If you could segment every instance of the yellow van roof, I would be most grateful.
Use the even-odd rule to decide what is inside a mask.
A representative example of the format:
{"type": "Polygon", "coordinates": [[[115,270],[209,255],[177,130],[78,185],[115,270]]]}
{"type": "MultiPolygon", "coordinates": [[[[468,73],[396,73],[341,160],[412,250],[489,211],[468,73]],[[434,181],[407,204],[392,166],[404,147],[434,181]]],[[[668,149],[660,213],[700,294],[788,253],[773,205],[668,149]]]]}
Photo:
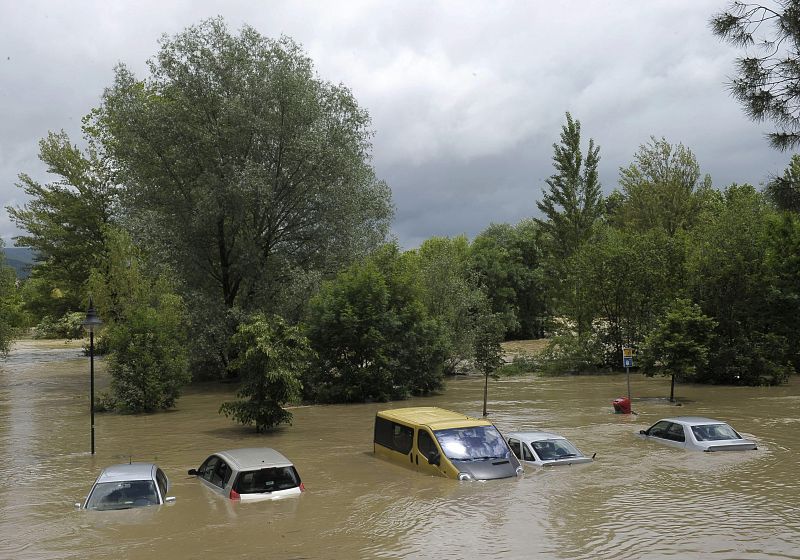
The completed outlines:
{"type": "Polygon", "coordinates": [[[395,420],[409,424],[416,424],[425,425],[434,430],[454,428],[460,428],[476,426],[487,426],[492,425],[490,421],[470,417],[465,415],[448,410],[436,407],[409,407],[403,408],[384,410],[377,413],[380,417],[390,420],[395,420]]]}

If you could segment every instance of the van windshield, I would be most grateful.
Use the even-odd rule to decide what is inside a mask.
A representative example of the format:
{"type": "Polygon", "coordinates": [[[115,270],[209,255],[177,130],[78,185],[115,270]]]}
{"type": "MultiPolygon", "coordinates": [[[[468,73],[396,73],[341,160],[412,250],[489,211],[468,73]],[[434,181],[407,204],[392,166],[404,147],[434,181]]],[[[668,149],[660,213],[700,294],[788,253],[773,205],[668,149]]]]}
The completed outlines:
{"type": "Polygon", "coordinates": [[[478,426],[474,427],[446,429],[433,431],[444,453],[449,459],[458,460],[475,460],[484,459],[507,458],[509,454],[509,448],[498,431],[494,426],[478,426]]]}

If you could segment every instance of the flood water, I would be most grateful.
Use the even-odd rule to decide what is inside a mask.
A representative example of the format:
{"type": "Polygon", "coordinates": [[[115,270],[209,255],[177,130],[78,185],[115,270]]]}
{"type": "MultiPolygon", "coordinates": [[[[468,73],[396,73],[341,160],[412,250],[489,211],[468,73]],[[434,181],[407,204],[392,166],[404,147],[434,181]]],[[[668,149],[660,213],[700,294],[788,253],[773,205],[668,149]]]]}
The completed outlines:
{"type": "MultiPolygon", "coordinates": [[[[610,400],[625,393],[625,376],[547,378],[519,377],[490,382],[489,415],[501,431],[547,429],[565,435],[587,454],[598,453],[592,465],[538,469],[528,466],[523,478],[469,483],[422,475],[371,456],[374,412],[388,407],[439,406],[475,416],[481,415],[483,382],[479,377],[451,380],[441,395],[395,403],[294,408],[294,424],[261,436],[217,414],[218,404],[233,397],[233,387],[216,385],[190,388],[172,412],[138,416],[96,415],[97,455],[89,454],[89,363],[74,343],[20,341],[0,369],[0,559],[105,558],[122,559],[201,558],[355,559],[360,558],[727,558],[800,558],[800,379],[778,388],[677,386],[676,394],[684,403],[678,408],[661,399],[669,392],[669,380],[632,377],[635,416],[612,415],[610,400]],[[274,446],[295,462],[307,489],[301,497],[241,505],[213,494],[186,473],[213,451],[246,446],[274,446]],[[130,460],[157,462],[170,478],[175,504],[134,510],[93,512],[75,510],[103,466],[130,460]],[[637,439],[636,432],[664,416],[701,415],[726,419],[739,431],[758,440],[758,452],[699,453],[664,447],[637,439]]],[[[98,387],[108,385],[102,362],[98,364],[98,387]]]]}

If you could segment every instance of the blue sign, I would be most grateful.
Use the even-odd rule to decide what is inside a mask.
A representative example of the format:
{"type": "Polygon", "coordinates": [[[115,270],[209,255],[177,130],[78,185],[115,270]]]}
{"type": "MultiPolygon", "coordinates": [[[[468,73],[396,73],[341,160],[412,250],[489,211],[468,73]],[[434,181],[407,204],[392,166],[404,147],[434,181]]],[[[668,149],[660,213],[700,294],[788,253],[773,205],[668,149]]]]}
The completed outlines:
{"type": "Polygon", "coordinates": [[[633,358],[631,357],[624,357],[623,360],[623,366],[627,368],[632,367],[633,367],[633,358]]]}

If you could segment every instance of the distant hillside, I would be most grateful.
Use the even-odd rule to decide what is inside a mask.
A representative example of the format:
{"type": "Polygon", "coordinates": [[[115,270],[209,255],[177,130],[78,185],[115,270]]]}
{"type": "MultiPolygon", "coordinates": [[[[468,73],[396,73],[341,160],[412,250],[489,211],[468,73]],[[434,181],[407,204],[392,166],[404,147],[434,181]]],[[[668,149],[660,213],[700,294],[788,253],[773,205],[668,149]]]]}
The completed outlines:
{"type": "Polygon", "coordinates": [[[31,249],[26,247],[6,247],[2,249],[5,255],[5,264],[15,269],[18,278],[23,279],[28,277],[31,267],[34,263],[35,252],[31,249]]]}

